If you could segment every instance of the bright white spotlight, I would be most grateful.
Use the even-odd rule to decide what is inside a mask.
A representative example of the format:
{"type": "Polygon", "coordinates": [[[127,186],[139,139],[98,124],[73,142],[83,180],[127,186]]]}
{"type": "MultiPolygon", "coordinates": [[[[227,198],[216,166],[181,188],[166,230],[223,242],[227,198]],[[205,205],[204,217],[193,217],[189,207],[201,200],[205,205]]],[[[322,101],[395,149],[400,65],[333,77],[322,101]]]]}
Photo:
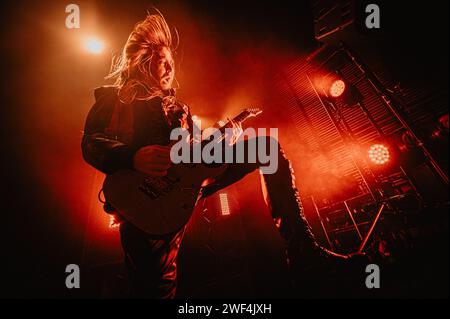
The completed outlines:
{"type": "Polygon", "coordinates": [[[390,155],[389,150],[385,145],[381,144],[375,144],[369,147],[368,154],[369,158],[374,164],[378,165],[382,165],[387,163],[390,159],[390,155]]]}
{"type": "Polygon", "coordinates": [[[103,51],[104,47],[104,46],[103,42],[96,38],[92,37],[85,39],[85,47],[88,52],[95,54],[99,54],[103,51]]]}

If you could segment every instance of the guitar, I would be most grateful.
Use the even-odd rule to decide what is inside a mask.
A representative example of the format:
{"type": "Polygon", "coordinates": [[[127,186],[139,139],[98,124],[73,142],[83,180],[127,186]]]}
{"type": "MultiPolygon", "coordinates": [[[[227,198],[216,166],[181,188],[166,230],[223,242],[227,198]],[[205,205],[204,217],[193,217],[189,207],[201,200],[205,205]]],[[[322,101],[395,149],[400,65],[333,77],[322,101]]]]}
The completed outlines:
{"type": "MultiPolygon", "coordinates": [[[[120,170],[107,176],[102,187],[106,201],[112,205],[124,218],[138,228],[152,235],[162,235],[172,233],[180,229],[188,222],[196,203],[203,181],[208,178],[213,178],[219,175],[225,170],[227,165],[209,165],[201,163],[195,164],[180,164],[171,165],[166,176],[162,177],[153,177],[131,169],[120,170]]],[[[258,109],[246,109],[232,119],[235,122],[243,123],[246,119],[259,115],[262,111],[258,109]]],[[[233,127],[232,120],[218,128],[223,139],[225,133],[225,129],[233,127]]]]}

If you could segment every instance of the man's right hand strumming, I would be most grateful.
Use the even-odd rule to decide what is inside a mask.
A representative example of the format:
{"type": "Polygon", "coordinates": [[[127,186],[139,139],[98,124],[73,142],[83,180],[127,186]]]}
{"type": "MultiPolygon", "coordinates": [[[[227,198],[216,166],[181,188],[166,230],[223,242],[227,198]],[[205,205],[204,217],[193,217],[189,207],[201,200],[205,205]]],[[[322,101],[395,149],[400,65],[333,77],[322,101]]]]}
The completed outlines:
{"type": "Polygon", "coordinates": [[[152,176],[161,177],[166,175],[167,171],[171,164],[170,153],[170,146],[152,145],[140,148],[135,154],[133,160],[133,164],[135,169],[140,172],[152,176]]]}

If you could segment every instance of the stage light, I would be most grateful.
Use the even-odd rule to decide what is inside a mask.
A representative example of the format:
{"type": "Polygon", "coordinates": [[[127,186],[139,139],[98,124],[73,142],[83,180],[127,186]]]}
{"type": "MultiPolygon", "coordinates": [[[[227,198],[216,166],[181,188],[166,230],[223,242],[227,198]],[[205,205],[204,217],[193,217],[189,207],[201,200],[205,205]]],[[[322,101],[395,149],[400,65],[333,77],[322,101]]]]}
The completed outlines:
{"type": "Polygon", "coordinates": [[[344,80],[339,74],[335,73],[331,73],[324,76],[319,75],[314,79],[314,83],[319,89],[319,94],[323,96],[325,99],[334,104],[338,102],[339,106],[344,107],[352,107],[354,106],[363,100],[363,97],[355,85],[344,80]]]}
{"type": "Polygon", "coordinates": [[[228,201],[228,197],[226,193],[220,193],[219,195],[221,207],[221,211],[222,215],[230,215],[230,210],[228,201]]]}
{"type": "Polygon", "coordinates": [[[329,89],[329,95],[334,98],[337,98],[341,96],[344,92],[346,88],[345,82],[343,80],[337,79],[332,82],[329,89]]]}
{"type": "Polygon", "coordinates": [[[381,144],[375,144],[371,146],[370,147],[368,151],[368,156],[371,161],[372,162],[377,165],[382,165],[387,163],[390,159],[390,154],[389,150],[385,145],[381,144]]]}
{"type": "Polygon", "coordinates": [[[441,137],[441,131],[439,130],[434,131],[431,135],[431,138],[436,139],[437,139],[441,137]]]}
{"type": "Polygon", "coordinates": [[[92,37],[86,39],[84,44],[87,51],[94,54],[99,54],[103,52],[104,47],[104,43],[100,40],[96,38],[92,37]]]}

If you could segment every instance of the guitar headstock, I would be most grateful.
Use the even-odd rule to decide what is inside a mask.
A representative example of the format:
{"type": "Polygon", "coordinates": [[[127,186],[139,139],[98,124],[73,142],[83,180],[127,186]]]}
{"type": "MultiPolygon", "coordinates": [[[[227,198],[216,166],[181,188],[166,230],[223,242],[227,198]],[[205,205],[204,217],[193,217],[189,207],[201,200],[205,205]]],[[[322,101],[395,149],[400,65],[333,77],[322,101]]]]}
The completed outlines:
{"type": "Polygon", "coordinates": [[[262,110],[259,108],[246,108],[245,110],[248,114],[249,117],[254,117],[262,113],[262,110]]]}

